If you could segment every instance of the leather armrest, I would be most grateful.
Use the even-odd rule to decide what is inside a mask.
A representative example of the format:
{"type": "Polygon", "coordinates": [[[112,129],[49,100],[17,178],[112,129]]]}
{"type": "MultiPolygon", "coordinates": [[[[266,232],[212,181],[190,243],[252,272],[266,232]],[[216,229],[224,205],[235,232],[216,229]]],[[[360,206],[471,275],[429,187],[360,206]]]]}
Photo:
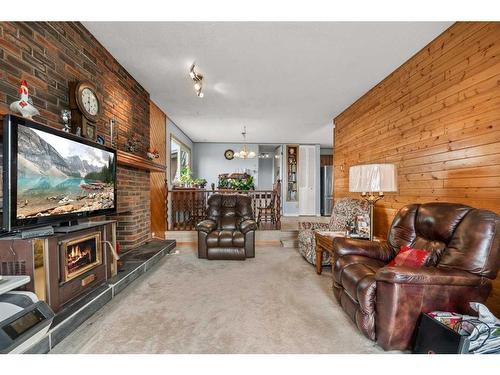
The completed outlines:
{"type": "Polygon", "coordinates": [[[196,226],[196,228],[198,231],[202,231],[206,233],[209,233],[216,229],[217,225],[213,220],[206,220],[199,222],[196,226]]]}
{"type": "Polygon", "coordinates": [[[257,229],[257,225],[255,221],[250,219],[247,219],[240,223],[240,231],[244,234],[252,230],[256,230],[257,229]]]}
{"type": "Polygon", "coordinates": [[[359,255],[387,262],[393,258],[393,254],[386,241],[383,242],[371,241],[340,237],[336,237],[333,242],[334,256],[337,258],[347,255],[359,255]]]}
{"type": "Polygon", "coordinates": [[[398,266],[399,267],[384,267],[378,270],[375,276],[376,280],[389,283],[398,284],[430,285],[467,286],[477,286],[482,285],[483,281],[481,277],[477,276],[465,271],[454,269],[442,269],[434,267],[428,267],[414,268],[398,266]]]}

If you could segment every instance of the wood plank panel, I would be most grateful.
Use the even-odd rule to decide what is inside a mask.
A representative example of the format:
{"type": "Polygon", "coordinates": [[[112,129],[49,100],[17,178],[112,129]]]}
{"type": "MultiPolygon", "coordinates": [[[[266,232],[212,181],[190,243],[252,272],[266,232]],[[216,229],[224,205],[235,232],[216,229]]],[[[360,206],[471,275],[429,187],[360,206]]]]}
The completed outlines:
{"type": "MultiPolygon", "coordinates": [[[[165,238],[166,224],[166,171],[162,172],[154,172],[150,173],[150,196],[151,218],[151,230],[155,237],[165,238]]],[[[155,162],[166,166],[166,115],[152,102],[150,102],[150,144],[151,148],[155,148],[159,153],[159,158],[155,159],[155,162]]]]}
{"type": "MultiPolygon", "coordinates": [[[[475,207],[489,209],[500,214],[500,22],[458,22],[447,30],[335,118],[334,155],[334,198],[358,195],[348,192],[348,170],[351,165],[365,163],[388,162],[397,164],[399,192],[387,195],[375,208],[375,235],[385,237],[394,216],[401,207],[407,204],[436,201],[462,203],[475,207]]],[[[496,314],[500,316],[500,278],[494,284],[494,291],[488,303],[496,314]]]]}

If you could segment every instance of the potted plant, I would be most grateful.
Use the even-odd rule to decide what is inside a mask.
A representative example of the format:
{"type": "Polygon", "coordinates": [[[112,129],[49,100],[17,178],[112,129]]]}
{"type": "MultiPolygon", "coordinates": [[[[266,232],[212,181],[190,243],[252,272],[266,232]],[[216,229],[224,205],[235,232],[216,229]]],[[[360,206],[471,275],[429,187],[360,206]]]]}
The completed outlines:
{"type": "Polygon", "coordinates": [[[207,180],[203,178],[196,178],[193,182],[195,186],[201,189],[204,189],[207,183],[207,180]]]}
{"type": "Polygon", "coordinates": [[[191,187],[191,186],[193,183],[192,175],[191,171],[189,167],[182,167],[181,170],[179,180],[183,187],[191,187]]]}

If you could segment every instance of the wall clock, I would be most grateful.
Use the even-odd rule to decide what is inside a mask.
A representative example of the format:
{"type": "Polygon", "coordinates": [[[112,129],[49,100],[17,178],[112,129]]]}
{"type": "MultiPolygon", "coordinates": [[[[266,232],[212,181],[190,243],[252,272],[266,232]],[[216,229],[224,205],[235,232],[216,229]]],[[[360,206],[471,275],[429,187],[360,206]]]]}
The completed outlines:
{"type": "Polygon", "coordinates": [[[232,160],[234,157],[234,151],[230,149],[227,149],[224,153],[225,158],[228,160],[232,160]]]}
{"type": "Polygon", "coordinates": [[[72,132],[76,134],[79,127],[82,136],[95,138],[95,132],[92,137],[90,133],[87,130],[87,126],[96,128],[96,123],[99,117],[101,110],[101,102],[97,93],[95,86],[91,83],[87,81],[82,81],[78,82],[70,82],[69,87],[69,101],[71,112],[71,118],[72,132]]]}

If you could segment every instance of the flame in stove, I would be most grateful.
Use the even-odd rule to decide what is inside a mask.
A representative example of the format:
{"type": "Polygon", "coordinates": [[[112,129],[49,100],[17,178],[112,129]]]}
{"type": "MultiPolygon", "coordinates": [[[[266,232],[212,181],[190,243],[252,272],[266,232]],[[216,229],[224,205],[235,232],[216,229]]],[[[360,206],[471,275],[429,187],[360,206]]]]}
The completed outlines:
{"type": "Polygon", "coordinates": [[[88,246],[82,248],[80,245],[75,245],[71,247],[71,250],[67,254],[67,264],[68,270],[72,271],[88,264],[92,263],[92,249],[88,246]]]}
{"type": "Polygon", "coordinates": [[[79,245],[75,245],[77,246],[73,246],[73,247],[69,255],[68,254],[69,259],[78,258],[88,257],[89,256],[91,251],[89,247],[84,248],[86,249],[81,250],[79,245]]]}

